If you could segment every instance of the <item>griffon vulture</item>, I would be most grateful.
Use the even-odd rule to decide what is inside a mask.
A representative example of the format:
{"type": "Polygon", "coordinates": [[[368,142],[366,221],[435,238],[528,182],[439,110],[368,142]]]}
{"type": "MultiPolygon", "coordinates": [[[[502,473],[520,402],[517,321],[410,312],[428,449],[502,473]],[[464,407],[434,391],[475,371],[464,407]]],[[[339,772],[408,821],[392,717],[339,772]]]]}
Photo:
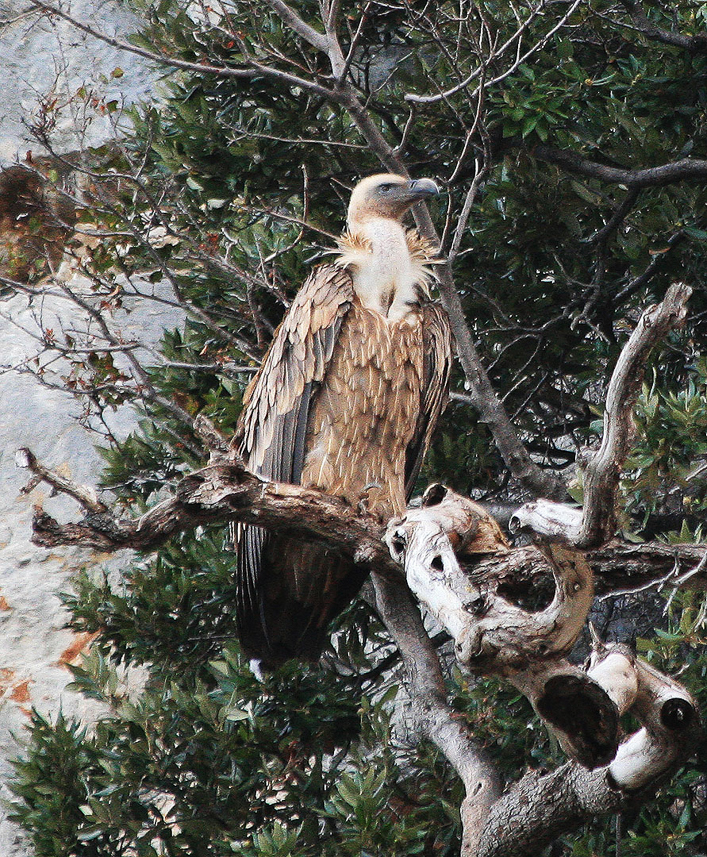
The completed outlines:
{"type": "MultiPolygon", "coordinates": [[[[433,248],[401,223],[407,211],[417,201],[439,193],[434,181],[425,178],[414,181],[390,173],[367,177],[352,190],[347,224],[334,261],[316,267],[299,290],[246,394],[233,446],[253,472],[269,480],[312,486],[357,504],[365,497],[368,508],[383,520],[403,514],[435,425],[446,402],[451,360],[451,336],[446,312],[430,299],[428,286],[433,248]]],[[[354,598],[366,573],[334,551],[250,526],[237,526],[237,621],[244,652],[270,666],[294,657],[314,660],[321,652],[329,622],[354,598]]]]}

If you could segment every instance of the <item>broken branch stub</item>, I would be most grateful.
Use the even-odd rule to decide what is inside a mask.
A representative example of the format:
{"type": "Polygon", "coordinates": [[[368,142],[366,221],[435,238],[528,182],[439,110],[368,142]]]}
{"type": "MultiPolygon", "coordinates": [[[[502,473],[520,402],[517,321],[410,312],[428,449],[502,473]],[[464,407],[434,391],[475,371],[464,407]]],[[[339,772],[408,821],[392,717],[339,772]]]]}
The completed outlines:
{"type": "Polygon", "coordinates": [[[614,758],[608,766],[608,774],[613,785],[626,791],[635,791],[653,783],[691,753],[701,729],[699,713],[695,700],[683,686],[636,656],[626,645],[601,643],[592,629],[594,644],[588,675],[600,684],[615,703],[620,714],[631,712],[641,724],[641,728],[620,744],[614,758]]]}

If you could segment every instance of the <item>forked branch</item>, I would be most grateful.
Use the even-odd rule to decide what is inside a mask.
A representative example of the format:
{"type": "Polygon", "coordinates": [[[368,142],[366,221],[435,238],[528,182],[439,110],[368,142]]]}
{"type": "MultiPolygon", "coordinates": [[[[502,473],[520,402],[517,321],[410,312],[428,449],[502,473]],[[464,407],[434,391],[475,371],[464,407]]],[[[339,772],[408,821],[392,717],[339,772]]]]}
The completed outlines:
{"type": "Polygon", "coordinates": [[[604,429],[600,448],[595,452],[587,452],[584,458],[584,502],[581,514],[564,505],[558,505],[542,500],[527,504],[514,514],[511,525],[518,531],[524,529],[584,549],[598,547],[611,539],[617,530],[616,515],[620,474],[633,442],[633,409],[642,382],[650,351],[672,330],[681,326],[687,314],[687,302],[692,292],[691,287],[677,282],[669,288],[662,302],[645,310],[620,354],[608,386],[604,415],[604,429]]]}

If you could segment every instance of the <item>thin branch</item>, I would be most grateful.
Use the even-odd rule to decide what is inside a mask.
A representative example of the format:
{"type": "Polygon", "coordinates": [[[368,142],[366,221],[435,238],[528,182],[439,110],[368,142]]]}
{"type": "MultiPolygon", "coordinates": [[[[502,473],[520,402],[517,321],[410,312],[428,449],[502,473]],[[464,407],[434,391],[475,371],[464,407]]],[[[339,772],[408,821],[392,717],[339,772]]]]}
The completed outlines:
{"type": "Polygon", "coordinates": [[[676,246],[685,238],[685,233],[681,228],[667,239],[665,251],[658,253],[654,256],[646,267],[642,274],[634,278],[621,289],[616,294],[613,298],[614,304],[618,306],[627,299],[635,294],[643,288],[653,277],[668,255],[668,251],[672,250],[676,246]]]}
{"type": "Polygon", "coordinates": [[[640,188],[632,187],[625,195],[622,201],[606,224],[592,236],[590,240],[592,244],[600,246],[604,244],[607,240],[616,230],[626,218],[635,204],[640,193],[640,188]]]}
{"type": "MultiPolygon", "coordinates": [[[[108,508],[104,503],[100,501],[94,488],[81,485],[47,468],[37,460],[33,453],[28,448],[20,448],[16,454],[16,462],[19,467],[27,468],[40,480],[46,482],[58,491],[74,498],[91,514],[101,514],[107,512],[108,508]]],[[[38,482],[33,479],[34,487],[38,482]]]]}
{"type": "Polygon", "coordinates": [[[228,66],[214,66],[207,62],[194,63],[176,59],[138,47],[119,39],[107,35],[79,21],[59,8],[41,0],[31,0],[33,7],[60,17],[78,29],[118,49],[139,55],[161,65],[195,72],[201,74],[211,74],[221,77],[250,78],[260,74],[277,79],[289,86],[299,87],[337,102],[337,93],[313,81],[270,66],[264,65],[245,53],[244,60],[249,67],[239,69],[228,66]]]}
{"type": "Polygon", "coordinates": [[[137,46],[125,41],[108,35],[78,20],[62,10],[58,7],[40,0],[30,0],[31,7],[63,19],[76,28],[107,44],[120,50],[135,54],[159,64],[175,68],[202,73],[215,74],[221,76],[246,78],[254,76],[255,71],[247,69],[236,69],[225,67],[213,66],[207,63],[196,63],[175,59],[137,46]]]}

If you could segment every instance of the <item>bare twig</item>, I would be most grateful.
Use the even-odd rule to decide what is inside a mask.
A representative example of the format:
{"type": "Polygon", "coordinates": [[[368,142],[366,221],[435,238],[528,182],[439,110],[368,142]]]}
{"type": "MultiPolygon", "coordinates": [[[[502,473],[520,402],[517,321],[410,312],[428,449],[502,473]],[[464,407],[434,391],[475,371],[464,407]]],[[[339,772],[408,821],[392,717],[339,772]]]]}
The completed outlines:
{"type": "MultiPolygon", "coordinates": [[[[93,514],[101,514],[107,512],[108,508],[104,503],[99,500],[96,491],[92,487],[80,485],[67,478],[47,468],[37,460],[33,453],[28,448],[20,448],[16,454],[16,462],[18,466],[29,469],[35,476],[51,485],[55,489],[74,498],[89,512],[93,514]]],[[[38,483],[34,479],[32,488],[38,483]]]]}

